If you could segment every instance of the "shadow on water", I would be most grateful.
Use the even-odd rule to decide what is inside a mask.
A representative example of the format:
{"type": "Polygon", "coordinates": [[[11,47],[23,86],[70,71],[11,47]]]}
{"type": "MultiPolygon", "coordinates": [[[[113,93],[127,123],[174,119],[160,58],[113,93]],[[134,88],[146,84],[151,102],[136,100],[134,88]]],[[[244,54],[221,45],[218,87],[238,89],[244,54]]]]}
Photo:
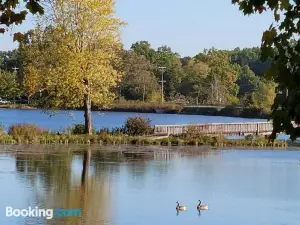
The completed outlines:
{"type": "Polygon", "coordinates": [[[106,151],[100,150],[96,151],[92,146],[79,147],[78,149],[68,149],[65,145],[59,154],[59,148],[52,152],[48,149],[41,149],[39,154],[30,152],[14,153],[17,173],[19,179],[23,182],[30,186],[34,196],[29,205],[35,207],[50,209],[56,209],[60,208],[69,209],[82,209],[83,213],[81,217],[55,218],[51,220],[32,218],[25,218],[24,224],[51,225],[75,225],[106,224],[113,225],[115,222],[113,206],[116,202],[113,195],[114,185],[111,178],[113,174],[119,174],[122,165],[126,165],[127,173],[131,175],[132,181],[131,183],[135,185],[144,183],[145,176],[150,170],[160,179],[168,175],[168,164],[171,159],[193,156],[196,154],[205,157],[211,154],[218,154],[210,151],[187,152],[183,152],[179,149],[175,150],[171,148],[148,148],[126,147],[119,151],[106,151]],[[155,163],[154,167],[148,165],[155,163]]]}

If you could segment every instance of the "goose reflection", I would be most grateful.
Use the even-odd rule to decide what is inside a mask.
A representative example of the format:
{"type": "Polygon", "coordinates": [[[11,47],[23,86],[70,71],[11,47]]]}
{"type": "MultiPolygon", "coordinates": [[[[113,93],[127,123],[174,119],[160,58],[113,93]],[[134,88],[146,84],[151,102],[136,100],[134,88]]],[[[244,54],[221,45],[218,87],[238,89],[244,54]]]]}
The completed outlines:
{"type": "Polygon", "coordinates": [[[198,210],[198,216],[201,216],[201,210],[200,209],[196,209],[198,210]]]}

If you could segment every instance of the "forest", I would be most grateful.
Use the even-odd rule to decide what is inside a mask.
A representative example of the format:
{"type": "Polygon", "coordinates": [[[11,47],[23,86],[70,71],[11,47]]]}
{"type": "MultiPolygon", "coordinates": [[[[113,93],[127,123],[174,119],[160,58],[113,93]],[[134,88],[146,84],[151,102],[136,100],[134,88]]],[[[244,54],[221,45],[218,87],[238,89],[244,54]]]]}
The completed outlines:
{"type": "MultiPolygon", "coordinates": [[[[122,73],[122,77],[118,82],[117,88],[114,86],[115,102],[137,101],[144,102],[161,103],[161,82],[163,74],[164,94],[164,101],[169,102],[186,105],[216,105],[221,106],[238,105],[244,107],[252,107],[269,111],[274,100],[276,84],[270,81],[264,80],[264,73],[270,67],[271,61],[266,60],[263,63],[260,59],[260,47],[247,48],[241,49],[237,47],[233,50],[205,49],[200,53],[195,56],[187,57],[182,57],[166,45],[155,49],[146,41],[141,41],[133,44],[129,50],[121,49],[118,53],[121,60],[116,67],[118,72],[122,73]]],[[[15,100],[18,102],[37,103],[42,93],[35,86],[35,78],[24,75],[24,49],[21,43],[19,48],[12,51],[4,52],[0,52],[0,96],[2,99],[15,100]]]]}

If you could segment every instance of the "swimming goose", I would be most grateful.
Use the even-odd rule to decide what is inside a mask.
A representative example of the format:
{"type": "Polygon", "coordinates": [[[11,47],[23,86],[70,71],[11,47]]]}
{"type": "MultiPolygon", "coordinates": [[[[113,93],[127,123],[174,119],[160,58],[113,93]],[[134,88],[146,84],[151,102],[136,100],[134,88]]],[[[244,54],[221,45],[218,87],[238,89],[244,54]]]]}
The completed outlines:
{"type": "Polygon", "coordinates": [[[208,205],[201,205],[201,200],[199,200],[199,204],[197,206],[197,210],[208,210],[208,205]]]}
{"type": "Polygon", "coordinates": [[[175,203],[177,203],[176,210],[185,211],[187,210],[187,206],[180,206],[178,201],[175,203]]]}

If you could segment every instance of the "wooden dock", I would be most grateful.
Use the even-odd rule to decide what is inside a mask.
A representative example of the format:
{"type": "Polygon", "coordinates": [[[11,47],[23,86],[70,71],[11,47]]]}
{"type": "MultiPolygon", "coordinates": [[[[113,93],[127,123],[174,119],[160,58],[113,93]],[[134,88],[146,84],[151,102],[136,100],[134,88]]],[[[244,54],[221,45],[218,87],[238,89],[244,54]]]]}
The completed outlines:
{"type": "Polygon", "coordinates": [[[215,123],[197,124],[175,125],[155,125],[154,130],[155,135],[175,135],[187,133],[188,130],[191,129],[197,133],[210,134],[238,135],[242,136],[250,134],[259,135],[263,135],[270,134],[273,129],[273,122],[247,122],[245,123],[215,123]]]}

